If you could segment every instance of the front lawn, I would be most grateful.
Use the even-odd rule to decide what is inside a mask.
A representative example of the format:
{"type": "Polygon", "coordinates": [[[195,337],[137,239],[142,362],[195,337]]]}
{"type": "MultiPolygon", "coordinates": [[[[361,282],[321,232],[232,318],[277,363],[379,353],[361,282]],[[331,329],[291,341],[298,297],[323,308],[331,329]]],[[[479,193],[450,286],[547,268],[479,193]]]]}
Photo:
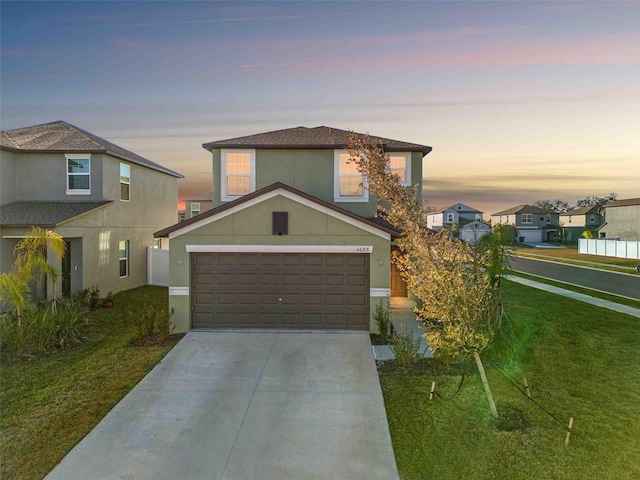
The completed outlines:
{"type": "Polygon", "coordinates": [[[620,271],[626,273],[637,273],[634,268],[640,263],[638,260],[605,256],[584,254],[578,253],[577,247],[569,247],[567,248],[516,248],[514,254],[522,256],[543,259],[576,265],[591,266],[595,263],[602,264],[597,267],[607,270],[620,271]]]}
{"type": "Polygon", "coordinates": [[[382,369],[380,376],[397,461],[402,479],[640,479],[640,321],[634,318],[510,282],[504,281],[505,309],[513,320],[520,337],[511,359],[499,361],[505,373],[518,383],[526,376],[533,398],[559,419],[561,425],[526,398],[494,367],[487,362],[489,380],[502,417],[499,425],[493,423],[477,372],[468,378],[459,394],[448,401],[437,398],[429,402],[430,383],[436,380],[436,391],[447,398],[457,390],[461,377],[454,372],[441,372],[433,368],[417,373],[387,373],[382,369]],[[575,417],[569,448],[563,447],[569,417],[575,417]]]}
{"type": "Polygon", "coordinates": [[[100,309],[88,316],[90,322],[80,331],[86,341],[67,350],[10,364],[3,364],[0,380],[0,404],[2,408],[0,423],[1,478],[22,479],[40,479],[50,471],[78,441],[82,439],[121,398],[133,388],[174,345],[175,341],[162,346],[134,347],[129,345],[135,336],[135,330],[130,313],[139,311],[143,304],[167,305],[167,288],[147,286],[116,294],[114,309],[100,309]]]}

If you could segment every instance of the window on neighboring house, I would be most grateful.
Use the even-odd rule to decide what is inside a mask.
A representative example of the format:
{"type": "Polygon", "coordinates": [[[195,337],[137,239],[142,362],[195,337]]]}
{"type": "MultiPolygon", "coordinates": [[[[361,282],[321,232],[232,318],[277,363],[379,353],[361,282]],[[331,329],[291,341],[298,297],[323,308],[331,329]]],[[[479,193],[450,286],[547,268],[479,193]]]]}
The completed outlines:
{"type": "Polygon", "coordinates": [[[162,239],[154,239],[153,249],[161,249],[162,247],[162,239]]]}
{"type": "Polygon", "coordinates": [[[70,155],[66,155],[67,175],[67,195],[88,195],[91,193],[90,166],[90,154],[74,155],[70,155]]]}
{"type": "Polygon", "coordinates": [[[129,277],[129,240],[125,240],[123,241],[119,241],[119,274],[120,278],[129,277]]]}
{"type": "Polygon", "coordinates": [[[482,221],[483,217],[484,216],[480,213],[476,213],[475,216],[475,220],[480,221],[482,221]]]}
{"type": "Polygon", "coordinates": [[[454,213],[447,213],[447,223],[451,223],[454,222],[455,218],[454,213]]]}
{"type": "Polygon", "coordinates": [[[551,214],[546,214],[546,223],[551,223],[551,214]]]}
{"type": "Polygon", "coordinates": [[[336,151],[334,155],[334,174],[335,178],[334,191],[334,200],[341,202],[364,202],[368,201],[368,193],[364,186],[364,177],[359,171],[355,162],[349,162],[350,154],[345,151],[336,151]]]}
{"type": "Polygon", "coordinates": [[[606,238],[606,232],[600,232],[600,238],[602,239],[606,238]]]}
{"type": "Polygon", "coordinates": [[[570,215],[568,218],[568,223],[572,223],[572,218],[570,215]]]}
{"type": "Polygon", "coordinates": [[[400,178],[401,184],[407,186],[411,185],[411,174],[410,170],[411,164],[411,153],[392,153],[388,155],[389,161],[389,167],[391,172],[397,174],[400,178]]]}
{"type": "Polygon", "coordinates": [[[200,214],[200,203],[191,203],[190,212],[191,210],[191,218],[200,214]]]}
{"type": "Polygon", "coordinates": [[[522,216],[522,223],[525,224],[531,224],[532,222],[532,214],[528,213],[523,213],[522,216]]]}
{"type": "Polygon", "coordinates": [[[130,201],[130,165],[122,163],[120,165],[120,199],[123,201],[130,201]]]}
{"type": "Polygon", "coordinates": [[[595,217],[592,215],[591,214],[589,218],[590,223],[594,223],[595,221],[595,217]]]}
{"type": "Polygon", "coordinates": [[[221,186],[222,200],[225,201],[231,200],[255,191],[255,150],[229,150],[223,149],[222,154],[221,177],[221,186]]]}

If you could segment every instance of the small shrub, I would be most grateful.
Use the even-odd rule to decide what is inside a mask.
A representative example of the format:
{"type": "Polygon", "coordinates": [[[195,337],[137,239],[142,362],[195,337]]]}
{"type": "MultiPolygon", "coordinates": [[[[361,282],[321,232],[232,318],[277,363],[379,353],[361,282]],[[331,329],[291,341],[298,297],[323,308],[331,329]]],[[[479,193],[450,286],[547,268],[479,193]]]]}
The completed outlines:
{"type": "Polygon", "coordinates": [[[421,340],[420,337],[415,338],[411,329],[402,324],[400,330],[393,333],[390,348],[394,355],[397,363],[400,367],[408,368],[418,360],[422,356],[419,352],[421,344],[421,340]]]}
{"type": "Polygon", "coordinates": [[[389,330],[391,321],[391,313],[390,304],[388,299],[384,300],[381,299],[376,306],[373,314],[374,320],[378,330],[378,334],[381,338],[386,339],[389,334],[389,330]]]}
{"type": "Polygon", "coordinates": [[[9,360],[15,360],[25,353],[28,347],[29,341],[29,337],[28,332],[21,320],[14,312],[9,312],[0,319],[1,354],[9,360]]]}
{"type": "Polygon", "coordinates": [[[79,331],[82,321],[86,318],[87,310],[86,303],[81,298],[69,298],[59,302],[55,313],[56,335],[56,342],[58,346],[62,347],[74,344],[78,342],[80,338],[79,331]]]}
{"type": "Polygon", "coordinates": [[[55,317],[56,315],[48,305],[42,303],[35,306],[31,306],[23,310],[22,315],[22,320],[26,330],[28,339],[29,345],[34,352],[41,353],[47,352],[55,341],[56,335],[56,328],[55,317]]]}
{"type": "Polygon", "coordinates": [[[90,287],[88,294],[88,305],[92,312],[97,309],[101,299],[100,292],[99,288],[95,285],[90,287]]]}
{"type": "Polygon", "coordinates": [[[140,313],[134,313],[134,317],[133,321],[137,331],[137,338],[142,338],[154,335],[159,335],[163,341],[172,333],[176,326],[171,323],[169,313],[164,309],[156,307],[153,305],[144,304],[140,313]]]}

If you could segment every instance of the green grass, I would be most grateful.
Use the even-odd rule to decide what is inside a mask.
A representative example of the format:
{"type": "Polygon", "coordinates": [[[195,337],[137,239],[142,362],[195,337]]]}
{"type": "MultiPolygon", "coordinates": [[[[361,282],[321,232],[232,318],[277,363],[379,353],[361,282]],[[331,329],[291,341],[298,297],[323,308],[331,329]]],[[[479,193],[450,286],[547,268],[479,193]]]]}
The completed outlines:
{"type": "Polygon", "coordinates": [[[639,260],[603,256],[583,254],[578,253],[577,247],[570,247],[566,248],[549,249],[531,248],[517,248],[514,253],[519,256],[544,259],[564,263],[575,265],[580,265],[599,268],[606,270],[623,272],[633,274],[639,274],[634,269],[640,262],[639,260]],[[593,265],[594,263],[602,265],[593,265]]]}
{"type": "Polygon", "coordinates": [[[561,282],[552,280],[537,276],[520,272],[508,271],[507,274],[526,278],[538,282],[573,291],[594,297],[599,298],[620,304],[640,309],[640,301],[635,300],[625,297],[613,295],[583,287],[576,286],[561,282]]]}
{"type": "Polygon", "coordinates": [[[89,324],[81,331],[86,341],[69,349],[45,356],[3,365],[0,380],[0,403],[3,407],[0,422],[0,448],[2,459],[0,478],[23,479],[40,479],[50,471],[102,418],[171,349],[174,343],[162,346],[138,347],[128,346],[135,335],[135,329],[126,312],[137,312],[144,302],[159,305],[167,305],[167,289],[159,287],[141,287],[116,294],[114,309],[100,309],[89,316],[89,324]]]}
{"type": "Polygon", "coordinates": [[[429,401],[431,382],[436,380],[436,390],[446,397],[457,390],[460,375],[439,373],[435,368],[422,374],[379,373],[397,461],[402,479],[631,479],[640,478],[640,325],[637,319],[506,281],[503,288],[506,309],[519,335],[510,360],[500,360],[509,375],[519,381],[526,376],[534,398],[566,424],[574,416],[574,425],[569,448],[564,447],[565,427],[557,423],[512,386],[498,370],[485,362],[490,383],[500,412],[516,414],[509,424],[515,429],[498,428],[491,417],[478,374],[471,375],[459,395],[448,401],[437,399],[429,401]]]}

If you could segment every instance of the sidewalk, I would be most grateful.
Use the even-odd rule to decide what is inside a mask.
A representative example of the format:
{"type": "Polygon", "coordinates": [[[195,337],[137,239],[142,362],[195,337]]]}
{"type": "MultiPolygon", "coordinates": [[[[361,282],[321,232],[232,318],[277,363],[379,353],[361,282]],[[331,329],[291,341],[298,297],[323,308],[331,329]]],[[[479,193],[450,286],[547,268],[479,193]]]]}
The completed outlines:
{"type": "MultiPolygon", "coordinates": [[[[635,317],[640,319],[640,309],[624,305],[546,284],[513,275],[504,275],[505,279],[531,287],[570,298],[600,307],[635,317]]],[[[422,323],[418,321],[414,312],[415,302],[406,298],[391,298],[392,315],[391,320],[395,330],[399,330],[402,325],[408,326],[412,329],[414,337],[421,337],[421,346],[420,351],[427,357],[433,357],[423,335],[422,323]]],[[[395,358],[388,345],[377,345],[373,346],[374,358],[377,360],[390,360],[395,358]]]]}

